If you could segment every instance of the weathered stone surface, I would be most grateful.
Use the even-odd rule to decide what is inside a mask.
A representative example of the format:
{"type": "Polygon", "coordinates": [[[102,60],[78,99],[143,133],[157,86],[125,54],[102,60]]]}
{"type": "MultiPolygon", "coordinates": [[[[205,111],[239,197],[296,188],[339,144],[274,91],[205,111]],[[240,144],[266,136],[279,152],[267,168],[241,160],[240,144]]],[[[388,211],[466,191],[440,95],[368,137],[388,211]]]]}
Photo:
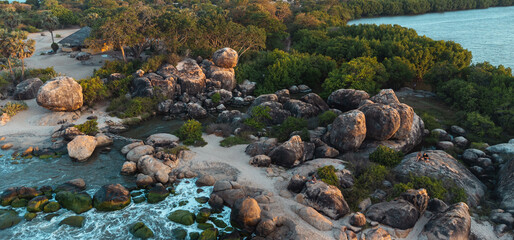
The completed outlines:
{"type": "Polygon", "coordinates": [[[133,149],[133,148],[144,145],[145,144],[141,141],[137,141],[139,142],[134,142],[129,144],[125,146],[121,149],[121,153],[125,155],[133,149]]]}
{"type": "Polygon", "coordinates": [[[331,94],[328,98],[327,102],[330,107],[338,109],[344,112],[358,108],[361,102],[369,98],[369,94],[364,91],[360,90],[350,89],[340,89],[331,93],[331,94]]]}
{"type": "Polygon", "coordinates": [[[88,159],[93,153],[97,145],[96,138],[92,136],[82,135],[75,137],[72,141],[67,144],[67,148],[69,156],[74,159],[78,161],[84,161],[88,159]]]}
{"type": "Polygon", "coordinates": [[[131,96],[134,97],[152,97],[154,94],[152,84],[149,78],[145,77],[136,77],[138,78],[134,78],[131,82],[131,96]]]}
{"type": "Polygon", "coordinates": [[[382,104],[367,104],[359,109],[365,114],[367,134],[367,137],[377,140],[387,140],[391,138],[397,131],[400,127],[401,119],[398,111],[390,106],[382,104]]]}
{"type": "Polygon", "coordinates": [[[178,142],[179,138],[174,135],[166,133],[158,133],[150,136],[146,139],[145,143],[154,147],[168,147],[172,146],[178,142]]]}
{"type": "Polygon", "coordinates": [[[183,93],[187,93],[193,96],[204,91],[206,85],[205,81],[206,77],[202,70],[196,62],[195,60],[191,59],[185,59],[177,64],[176,70],[178,70],[177,74],[182,94],[183,93]]]}
{"type": "Polygon", "coordinates": [[[445,211],[434,216],[425,226],[423,230],[420,235],[423,236],[423,235],[430,239],[439,240],[437,239],[467,240],[470,238],[471,218],[469,214],[469,209],[466,204],[461,202],[451,206],[445,211]]]}
{"type": "Polygon", "coordinates": [[[420,216],[420,212],[416,208],[416,207],[407,201],[401,199],[397,200],[394,200],[390,202],[383,202],[375,204],[371,206],[367,209],[366,215],[370,220],[376,221],[394,228],[402,229],[403,230],[411,228],[415,225],[420,216]]]}
{"type": "Polygon", "coordinates": [[[32,212],[39,212],[43,211],[44,206],[48,203],[48,198],[45,196],[39,196],[30,200],[27,205],[27,211],[32,212]]]}
{"type": "Polygon", "coordinates": [[[405,192],[401,194],[401,198],[409,202],[417,208],[421,215],[422,214],[423,214],[427,207],[430,198],[427,193],[426,189],[416,189],[418,190],[412,189],[410,189],[405,192]]]}
{"type": "Polygon", "coordinates": [[[292,176],[287,187],[288,190],[292,192],[299,193],[302,191],[305,186],[306,181],[307,183],[307,179],[305,176],[301,176],[301,175],[296,174],[292,176]]]}
{"type": "Polygon", "coordinates": [[[514,158],[503,165],[498,173],[498,181],[496,190],[501,200],[500,207],[509,210],[514,210],[514,183],[513,185],[514,179],[514,158]]]}
{"type": "Polygon", "coordinates": [[[0,230],[6,229],[14,226],[21,222],[22,218],[18,216],[18,214],[16,211],[12,210],[8,210],[0,209],[0,230]]]}
{"type": "Polygon", "coordinates": [[[443,150],[447,150],[453,148],[454,146],[454,144],[452,142],[448,141],[441,141],[436,144],[437,149],[443,150]]]}
{"type": "Polygon", "coordinates": [[[293,116],[300,118],[308,118],[316,116],[320,113],[320,109],[309,103],[293,99],[290,99],[283,105],[284,109],[290,111],[293,116]]]}
{"type": "Polygon", "coordinates": [[[170,194],[168,190],[160,183],[158,183],[154,185],[156,186],[151,187],[147,194],[147,199],[148,203],[157,203],[163,201],[170,194]]]}
{"type": "Polygon", "coordinates": [[[216,180],[213,176],[205,174],[201,176],[200,176],[196,182],[196,185],[201,187],[202,186],[213,186],[215,184],[216,180]]]}
{"type": "Polygon", "coordinates": [[[397,139],[404,139],[408,137],[411,130],[414,118],[414,110],[409,106],[405,104],[401,103],[395,103],[389,105],[399,112],[400,120],[400,126],[396,133],[394,134],[392,138],[397,139]]]}
{"type": "Polygon", "coordinates": [[[341,192],[337,187],[329,185],[321,181],[317,181],[312,183],[307,181],[305,188],[302,192],[305,196],[305,204],[323,213],[329,217],[336,220],[342,217],[350,212],[349,207],[344,198],[341,192]]]}
{"type": "Polygon", "coordinates": [[[153,231],[149,228],[142,222],[137,222],[131,226],[129,232],[137,238],[145,239],[153,237],[154,235],[153,231]]]}
{"type": "Polygon", "coordinates": [[[329,132],[330,143],[338,149],[338,150],[343,152],[358,149],[364,140],[365,139],[367,130],[366,125],[366,119],[364,113],[358,110],[353,110],[344,113],[340,115],[335,119],[329,132]]]}
{"type": "Polygon", "coordinates": [[[96,147],[105,147],[113,144],[113,139],[102,133],[99,133],[95,135],[96,141],[96,147]]]}
{"type": "Polygon", "coordinates": [[[53,111],[74,111],[82,107],[83,103],[83,99],[82,88],[73,78],[67,77],[57,77],[48,81],[38,90],[37,99],[37,103],[41,106],[53,111]]]}
{"type": "Polygon", "coordinates": [[[252,106],[257,106],[261,104],[261,103],[268,102],[277,102],[278,100],[278,96],[275,94],[264,94],[259,96],[252,102],[252,106]]]}
{"type": "Polygon", "coordinates": [[[171,172],[172,168],[161,161],[157,159],[150,155],[145,155],[138,160],[137,165],[138,170],[142,173],[151,177],[152,177],[159,182],[163,183],[164,184],[168,182],[169,180],[169,173],[171,172]]]}
{"type": "Polygon", "coordinates": [[[137,162],[142,156],[152,154],[154,153],[154,148],[151,146],[146,145],[143,145],[135,147],[127,153],[126,157],[128,161],[137,162]]]}
{"type": "Polygon", "coordinates": [[[187,104],[187,110],[188,114],[191,118],[198,119],[206,118],[207,116],[207,110],[203,108],[200,104],[196,103],[191,103],[191,102],[187,104]]]}
{"type": "Polygon", "coordinates": [[[96,209],[100,211],[113,211],[122,209],[126,207],[131,201],[130,192],[126,188],[119,184],[108,184],[110,185],[105,185],[100,188],[95,194],[93,198],[93,204],[96,209]]]}
{"type": "Polygon", "coordinates": [[[72,211],[73,211],[78,214],[85,212],[91,209],[92,207],[92,199],[88,194],[84,192],[78,193],[74,193],[66,191],[62,191],[58,193],[57,194],[55,198],[63,207],[72,211]]]}
{"type": "Polygon", "coordinates": [[[376,103],[379,103],[387,105],[392,104],[398,104],[400,103],[395,93],[392,89],[382,89],[378,94],[372,97],[371,98],[370,100],[376,103]]]}
{"type": "Polygon", "coordinates": [[[269,167],[271,163],[271,158],[266,155],[256,155],[250,159],[250,164],[255,166],[258,167],[269,167]]]}
{"type": "Polygon", "coordinates": [[[317,211],[311,207],[302,207],[296,210],[297,214],[305,221],[317,229],[321,231],[327,231],[331,230],[333,226],[332,222],[317,211]]]}
{"type": "Polygon", "coordinates": [[[314,93],[309,93],[302,97],[301,98],[300,100],[304,102],[308,103],[316,107],[321,111],[319,112],[324,112],[329,110],[329,107],[327,103],[318,95],[314,93]]]}
{"type": "Polygon", "coordinates": [[[436,198],[433,198],[429,200],[426,210],[435,213],[439,213],[445,211],[448,207],[448,206],[445,202],[441,200],[436,198]]]}
{"type": "Polygon", "coordinates": [[[67,191],[75,193],[83,191],[86,189],[86,185],[85,181],[81,178],[77,178],[66,182],[62,184],[55,188],[55,191],[56,193],[62,191],[67,191]]]}
{"type": "Polygon", "coordinates": [[[154,179],[151,177],[147,175],[143,174],[138,174],[136,180],[136,185],[140,188],[145,188],[149,186],[154,183],[154,179]]]}
{"type": "Polygon", "coordinates": [[[439,150],[429,150],[423,152],[428,154],[430,160],[426,161],[417,161],[417,152],[412,153],[404,157],[401,163],[392,170],[400,178],[408,182],[409,174],[413,174],[417,176],[426,176],[437,179],[453,182],[457,187],[461,187],[466,191],[470,205],[476,206],[480,203],[480,198],[484,196],[486,188],[484,184],[477,179],[469,170],[450,155],[443,151],[439,150]]]}
{"type": "Polygon", "coordinates": [[[215,81],[220,83],[222,89],[226,90],[231,91],[236,87],[236,81],[235,74],[233,69],[226,69],[220,68],[215,71],[210,72],[210,77],[212,81],[215,81]]]}
{"type": "Polygon", "coordinates": [[[215,65],[220,67],[227,68],[233,68],[237,65],[238,61],[238,54],[236,51],[231,48],[226,47],[228,48],[223,48],[218,50],[214,52],[212,58],[215,65]]]}
{"type": "Polygon", "coordinates": [[[387,231],[379,227],[378,228],[374,228],[367,232],[366,231],[365,238],[367,240],[391,240],[391,236],[390,235],[387,231]]]}
{"type": "Polygon", "coordinates": [[[231,221],[241,226],[241,228],[246,229],[251,231],[254,230],[257,225],[261,219],[261,209],[258,204],[256,200],[252,198],[245,198],[236,200],[230,216],[231,221]]]}
{"type": "MultiPolygon", "coordinates": [[[[264,102],[258,105],[263,108],[269,108],[269,114],[271,118],[267,120],[267,122],[274,125],[279,124],[281,124],[287,117],[291,116],[291,112],[288,111],[284,109],[282,104],[278,102],[268,101],[269,102],[264,102]]],[[[248,114],[251,115],[251,111],[252,107],[248,110],[248,114]]]]}
{"type": "Polygon", "coordinates": [[[23,81],[17,85],[15,91],[12,97],[16,100],[26,100],[36,98],[39,89],[43,84],[43,82],[38,78],[32,78],[23,81]]]}
{"type": "Polygon", "coordinates": [[[257,142],[252,143],[247,146],[245,150],[246,154],[247,154],[253,157],[253,156],[260,155],[267,155],[277,146],[278,142],[279,141],[275,138],[270,138],[265,140],[257,142]]]}
{"type": "Polygon", "coordinates": [[[359,212],[355,213],[351,216],[349,223],[354,226],[359,227],[364,226],[366,223],[366,219],[365,215],[359,212]]]}
{"type": "Polygon", "coordinates": [[[289,168],[303,161],[304,149],[304,145],[299,135],[295,135],[281,145],[272,150],[269,155],[271,159],[272,163],[285,167],[289,168]]]}
{"type": "Polygon", "coordinates": [[[279,102],[284,104],[285,103],[290,100],[290,93],[288,89],[282,89],[275,92],[276,96],[277,94],[278,100],[279,102]]]}
{"type": "Polygon", "coordinates": [[[315,157],[318,158],[334,158],[338,156],[339,155],[339,151],[338,150],[327,145],[322,145],[324,146],[317,147],[315,150],[315,157]]]}

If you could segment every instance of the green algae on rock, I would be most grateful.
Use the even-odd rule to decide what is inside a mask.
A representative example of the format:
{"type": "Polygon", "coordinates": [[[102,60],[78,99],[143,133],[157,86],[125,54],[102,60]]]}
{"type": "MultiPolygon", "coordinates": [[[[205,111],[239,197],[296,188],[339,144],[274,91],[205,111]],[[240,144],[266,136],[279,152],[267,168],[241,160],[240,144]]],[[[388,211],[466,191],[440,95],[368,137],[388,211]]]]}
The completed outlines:
{"type": "Polygon", "coordinates": [[[136,223],[130,227],[130,230],[129,230],[131,234],[138,238],[145,239],[153,237],[154,235],[153,231],[146,226],[143,222],[138,222],[136,223]]]}
{"type": "Polygon", "coordinates": [[[177,210],[173,212],[168,216],[168,219],[174,222],[185,225],[192,225],[194,222],[194,214],[186,210],[177,210]]]}
{"type": "Polygon", "coordinates": [[[71,226],[80,228],[83,227],[85,219],[85,217],[81,216],[71,216],[66,218],[59,223],[59,225],[63,225],[63,224],[71,226]]]}
{"type": "Polygon", "coordinates": [[[65,208],[73,211],[78,214],[85,212],[91,209],[92,207],[92,199],[88,194],[84,192],[80,193],[74,193],[66,191],[60,191],[56,196],[56,200],[65,208]]]}

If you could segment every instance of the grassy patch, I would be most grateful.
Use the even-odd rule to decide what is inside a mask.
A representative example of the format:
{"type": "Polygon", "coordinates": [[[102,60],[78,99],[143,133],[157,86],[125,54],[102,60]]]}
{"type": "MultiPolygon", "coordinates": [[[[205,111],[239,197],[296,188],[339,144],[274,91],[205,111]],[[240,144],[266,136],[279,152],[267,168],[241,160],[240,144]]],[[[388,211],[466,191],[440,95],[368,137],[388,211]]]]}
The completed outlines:
{"type": "Polygon", "coordinates": [[[242,136],[230,136],[224,139],[220,142],[220,146],[225,147],[230,147],[235,145],[248,144],[250,143],[250,140],[242,136]]]}
{"type": "Polygon", "coordinates": [[[190,150],[189,147],[182,145],[180,145],[172,148],[166,149],[165,148],[164,152],[170,154],[177,155],[182,151],[190,150]]]}
{"type": "Polygon", "coordinates": [[[11,117],[15,116],[16,114],[20,112],[28,109],[28,107],[26,103],[24,102],[8,102],[1,108],[0,109],[0,115],[1,113],[5,113],[7,114],[11,117]]]}

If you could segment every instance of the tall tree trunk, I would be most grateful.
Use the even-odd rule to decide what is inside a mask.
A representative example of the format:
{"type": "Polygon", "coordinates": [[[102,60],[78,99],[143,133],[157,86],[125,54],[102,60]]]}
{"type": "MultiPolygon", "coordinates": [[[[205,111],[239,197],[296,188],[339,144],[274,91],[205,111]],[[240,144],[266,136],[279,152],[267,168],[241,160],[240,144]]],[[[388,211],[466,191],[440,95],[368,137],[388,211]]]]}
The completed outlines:
{"type": "Polygon", "coordinates": [[[22,66],[21,81],[25,80],[24,79],[25,66],[24,63],[24,58],[21,58],[22,66]]]}
{"type": "Polygon", "coordinates": [[[124,49],[122,45],[120,45],[120,47],[122,54],[123,59],[126,64],[127,60],[126,58],[124,49]]]}
{"type": "Polygon", "coordinates": [[[9,69],[12,79],[13,83],[15,83],[15,75],[12,68],[12,64],[10,60],[10,58],[7,58],[9,69]]]}
{"type": "Polygon", "coordinates": [[[52,40],[52,43],[56,43],[54,41],[54,38],[53,31],[50,31],[52,40]]]}

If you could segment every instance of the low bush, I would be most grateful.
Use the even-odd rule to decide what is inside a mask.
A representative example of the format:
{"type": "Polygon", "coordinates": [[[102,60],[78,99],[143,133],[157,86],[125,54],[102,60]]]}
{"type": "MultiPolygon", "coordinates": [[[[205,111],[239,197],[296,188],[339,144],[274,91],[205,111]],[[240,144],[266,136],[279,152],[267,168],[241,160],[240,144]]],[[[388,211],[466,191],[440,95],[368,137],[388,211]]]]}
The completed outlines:
{"type": "Polygon", "coordinates": [[[319,126],[321,126],[325,127],[330,124],[337,118],[337,114],[335,112],[328,110],[318,116],[319,122],[319,126]]]}
{"type": "Polygon", "coordinates": [[[427,190],[428,195],[432,198],[437,198],[449,203],[453,204],[459,202],[467,202],[467,195],[464,189],[457,187],[454,183],[450,183],[441,179],[436,179],[425,176],[418,176],[410,175],[409,178],[410,181],[406,183],[398,183],[393,186],[393,198],[398,196],[409,189],[418,189],[423,188],[427,190]]]}
{"type": "Polygon", "coordinates": [[[250,143],[250,140],[242,136],[238,136],[240,135],[236,136],[230,136],[224,139],[220,142],[220,146],[225,147],[231,147],[235,145],[248,144],[250,143]]]}
{"type": "Polygon", "coordinates": [[[267,106],[265,107],[259,106],[257,106],[252,108],[250,114],[250,118],[248,118],[244,120],[244,124],[256,130],[260,130],[264,128],[266,126],[266,122],[271,119],[271,115],[269,113],[271,109],[267,106]]]}
{"type": "Polygon", "coordinates": [[[27,110],[28,108],[27,104],[24,102],[8,102],[1,108],[0,109],[0,115],[3,113],[5,113],[9,115],[11,117],[15,116],[18,113],[24,110],[27,110]]]}
{"type": "Polygon", "coordinates": [[[470,144],[470,148],[478,149],[484,151],[485,151],[485,150],[489,145],[487,143],[481,142],[473,142],[470,144]]]}
{"type": "Polygon", "coordinates": [[[401,151],[395,151],[395,150],[385,146],[381,145],[377,147],[375,151],[370,154],[369,157],[370,161],[389,167],[394,167],[400,163],[401,162],[404,155],[401,151]]]}
{"type": "Polygon", "coordinates": [[[202,137],[202,126],[200,122],[196,120],[192,119],[184,123],[178,131],[177,135],[180,139],[186,145],[204,146],[206,143],[202,137]]]}
{"type": "Polygon", "coordinates": [[[78,130],[87,135],[95,136],[98,131],[98,124],[96,119],[92,119],[87,121],[82,124],[76,125],[75,126],[78,130]]]}
{"type": "Polygon", "coordinates": [[[172,148],[166,149],[165,148],[164,152],[169,154],[178,155],[181,151],[190,150],[187,146],[181,145],[177,146],[176,146],[172,148]]]}
{"type": "Polygon", "coordinates": [[[292,117],[288,117],[282,124],[273,127],[273,131],[272,135],[278,139],[280,141],[287,141],[290,137],[291,133],[297,131],[301,131],[303,136],[301,136],[303,141],[304,140],[308,140],[307,120],[300,118],[292,117]]]}
{"type": "Polygon", "coordinates": [[[146,72],[153,72],[157,71],[160,66],[166,62],[166,58],[168,58],[164,55],[156,55],[149,58],[142,64],[141,69],[146,72]]]}
{"type": "Polygon", "coordinates": [[[101,78],[105,78],[109,77],[112,73],[119,73],[123,74],[127,76],[131,75],[136,71],[141,68],[141,62],[134,60],[126,63],[121,60],[116,60],[114,61],[106,61],[104,65],[99,69],[94,71],[94,76],[97,76],[101,78]]]}
{"type": "Polygon", "coordinates": [[[221,98],[221,94],[218,92],[215,93],[211,96],[212,102],[216,104],[220,102],[221,98]]]}
{"type": "Polygon", "coordinates": [[[382,186],[382,182],[388,178],[390,174],[389,170],[384,166],[376,164],[372,164],[366,169],[356,178],[354,186],[351,188],[341,190],[347,202],[352,210],[357,211],[359,210],[358,205],[361,201],[369,197],[372,192],[376,189],[378,189],[382,186]]]}
{"type": "Polygon", "coordinates": [[[438,134],[434,132],[435,133],[430,133],[430,135],[426,137],[424,137],[423,142],[424,142],[424,146],[430,146],[428,147],[435,146],[439,141],[439,136],[438,134]]]}
{"type": "Polygon", "coordinates": [[[337,176],[336,175],[335,167],[332,165],[328,165],[317,169],[317,174],[320,179],[321,180],[326,183],[334,186],[339,187],[339,181],[337,176]]]}
{"type": "Polygon", "coordinates": [[[78,81],[82,88],[84,104],[89,106],[93,106],[96,102],[100,101],[109,96],[107,87],[104,85],[102,80],[98,77],[94,77],[85,79],[78,81]]]}
{"type": "Polygon", "coordinates": [[[121,97],[116,98],[111,101],[107,111],[112,112],[113,115],[122,118],[130,118],[144,115],[145,114],[150,114],[156,110],[157,103],[160,101],[156,98],[144,97],[139,97],[128,99],[124,96],[119,96],[121,97]]]}
{"type": "Polygon", "coordinates": [[[441,128],[441,125],[434,116],[426,112],[422,112],[420,116],[422,119],[425,125],[425,128],[431,130],[438,128],[441,128]]]}
{"type": "Polygon", "coordinates": [[[47,67],[49,68],[32,69],[28,69],[28,74],[25,76],[28,76],[30,78],[38,78],[42,81],[45,82],[53,78],[58,76],[58,73],[55,71],[53,67],[47,67]]]}

